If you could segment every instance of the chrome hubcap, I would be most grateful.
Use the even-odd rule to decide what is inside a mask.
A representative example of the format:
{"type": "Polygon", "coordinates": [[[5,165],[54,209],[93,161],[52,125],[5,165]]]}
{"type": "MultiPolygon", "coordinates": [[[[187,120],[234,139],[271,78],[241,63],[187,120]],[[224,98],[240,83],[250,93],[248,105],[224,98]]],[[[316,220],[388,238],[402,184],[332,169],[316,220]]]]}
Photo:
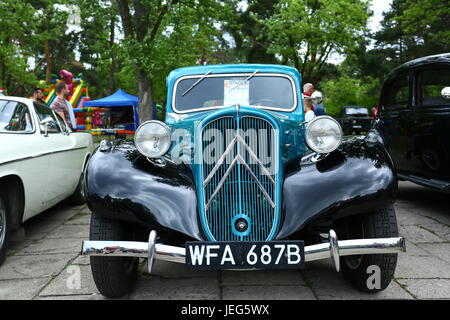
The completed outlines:
{"type": "Polygon", "coordinates": [[[2,199],[0,199],[0,248],[4,247],[3,246],[6,234],[6,209],[4,203],[2,199]]]}

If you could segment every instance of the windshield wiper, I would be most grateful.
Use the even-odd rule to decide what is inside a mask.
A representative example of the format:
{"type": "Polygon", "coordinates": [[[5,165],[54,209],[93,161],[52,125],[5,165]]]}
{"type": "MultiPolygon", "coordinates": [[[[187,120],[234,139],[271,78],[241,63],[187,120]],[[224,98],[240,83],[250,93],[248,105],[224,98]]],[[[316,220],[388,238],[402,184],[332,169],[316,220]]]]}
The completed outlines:
{"type": "Polygon", "coordinates": [[[249,77],[244,80],[247,81],[248,81],[256,75],[259,71],[260,70],[255,70],[249,77]]]}
{"type": "Polygon", "coordinates": [[[203,80],[213,71],[211,70],[210,70],[206,73],[196,82],[188,89],[181,95],[184,96],[189,92],[203,80]]]}
{"type": "MultiPolygon", "coordinates": [[[[243,81],[246,82],[248,81],[256,75],[259,71],[260,70],[257,70],[255,71],[248,77],[243,81]]],[[[241,83],[239,84],[235,87],[234,87],[229,91],[232,91],[241,86],[243,84],[241,83]]]]}

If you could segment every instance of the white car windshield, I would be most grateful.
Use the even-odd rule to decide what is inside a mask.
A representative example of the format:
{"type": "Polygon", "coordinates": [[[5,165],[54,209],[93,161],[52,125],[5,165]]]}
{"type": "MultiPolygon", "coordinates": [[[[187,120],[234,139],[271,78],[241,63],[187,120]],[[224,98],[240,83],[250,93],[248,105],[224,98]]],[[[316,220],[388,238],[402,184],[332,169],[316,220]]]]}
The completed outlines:
{"type": "Polygon", "coordinates": [[[193,77],[187,77],[183,78],[177,82],[173,101],[174,111],[181,112],[200,111],[208,109],[212,109],[232,106],[238,104],[241,106],[248,106],[264,108],[285,111],[292,111],[296,106],[296,100],[295,89],[291,78],[284,76],[263,74],[229,75],[201,75],[193,77]]]}

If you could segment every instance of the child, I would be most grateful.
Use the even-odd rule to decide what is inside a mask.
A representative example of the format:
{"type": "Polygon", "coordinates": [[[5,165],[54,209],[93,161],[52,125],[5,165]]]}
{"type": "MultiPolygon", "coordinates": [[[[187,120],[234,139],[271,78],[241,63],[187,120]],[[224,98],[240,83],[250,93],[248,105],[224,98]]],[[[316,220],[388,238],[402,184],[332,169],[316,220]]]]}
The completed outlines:
{"type": "Polygon", "coordinates": [[[303,99],[304,108],[305,116],[305,122],[309,122],[313,120],[316,117],[314,112],[312,108],[313,108],[313,103],[311,98],[309,97],[307,97],[303,99]]]}

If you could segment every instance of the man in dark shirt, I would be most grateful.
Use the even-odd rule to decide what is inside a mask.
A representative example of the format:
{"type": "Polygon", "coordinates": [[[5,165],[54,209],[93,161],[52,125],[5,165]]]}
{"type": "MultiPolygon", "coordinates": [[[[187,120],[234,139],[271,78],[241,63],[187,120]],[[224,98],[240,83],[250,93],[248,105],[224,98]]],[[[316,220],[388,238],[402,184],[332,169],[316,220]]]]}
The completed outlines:
{"type": "Polygon", "coordinates": [[[32,99],[43,104],[46,104],[45,100],[43,98],[43,92],[41,88],[34,88],[31,93],[31,99],[32,99]]]}
{"type": "Polygon", "coordinates": [[[62,82],[58,82],[55,86],[55,89],[57,96],[51,106],[52,109],[57,113],[64,119],[65,119],[67,125],[73,130],[71,121],[69,113],[66,102],[66,98],[69,92],[69,90],[66,83],[62,82]]]}

